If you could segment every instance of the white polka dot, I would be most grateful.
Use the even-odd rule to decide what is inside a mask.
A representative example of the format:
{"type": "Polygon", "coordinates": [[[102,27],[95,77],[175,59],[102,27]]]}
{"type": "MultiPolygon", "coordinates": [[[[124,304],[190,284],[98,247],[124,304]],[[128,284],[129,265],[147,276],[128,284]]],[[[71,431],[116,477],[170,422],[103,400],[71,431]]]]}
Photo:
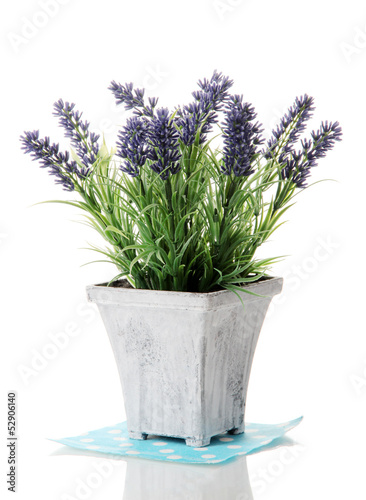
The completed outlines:
{"type": "Polygon", "coordinates": [[[140,454],[140,452],[136,450],[130,450],[126,451],[126,454],[131,454],[132,456],[132,454],[136,455],[140,454]]]}
{"type": "Polygon", "coordinates": [[[209,460],[208,463],[215,464],[215,463],[219,463],[222,461],[218,460],[209,460]]]}
{"type": "Polygon", "coordinates": [[[100,449],[100,446],[94,445],[89,445],[91,446],[87,446],[86,448],[91,450],[95,450],[100,449]]]}
{"type": "Polygon", "coordinates": [[[123,431],[116,429],[112,429],[114,430],[109,430],[108,433],[111,434],[119,434],[123,431]]]}
{"type": "Polygon", "coordinates": [[[155,443],[151,443],[155,446],[164,446],[168,444],[165,442],[153,442],[155,443]]]}
{"type": "Polygon", "coordinates": [[[245,429],[245,434],[252,433],[256,433],[259,431],[256,429],[245,429]]]}
{"type": "Polygon", "coordinates": [[[91,438],[83,438],[85,439],[80,439],[81,442],[92,442],[95,440],[91,438]]]}
{"type": "Polygon", "coordinates": [[[196,451],[207,451],[208,449],[209,448],[201,447],[202,448],[197,447],[199,448],[192,448],[196,451]]]}
{"type": "Polygon", "coordinates": [[[128,439],[125,437],[114,437],[113,440],[120,441],[125,441],[128,439]]]}
{"type": "Polygon", "coordinates": [[[226,447],[229,449],[239,449],[243,447],[239,445],[238,445],[230,445],[226,447]]]}
{"type": "Polygon", "coordinates": [[[233,441],[233,438],[220,438],[219,440],[222,442],[228,442],[233,441]]]}
{"type": "Polygon", "coordinates": [[[255,439],[262,439],[267,437],[264,435],[257,435],[253,437],[255,437],[255,439]]]}
{"type": "Polygon", "coordinates": [[[240,452],[236,455],[246,455],[246,452],[240,452]]]}
{"type": "Polygon", "coordinates": [[[261,445],[265,445],[271,443],[272,442],[271,438],[270,440],[268,440],[261,442],[261,445]]]}
{"type": "Polygon", "coordinates": [[[169,459],[176,460],[183,458],[181,456],[177,455],[171,455],[166,457],[169,459]]]}
{"type": "Polygon", "coordinates": [[[158,451],[162,452],[160,453],[172,453],[175,451],[172,449],[163,449],[158,451]]]}
{"type": "Polygon", "coordinates": [[[129,447],[134,445],[131,443],[123,443],[118,446],[123,447],[129,447]]]}
{"type": "Polygon", "coordinates": [[[216,458],[216,455],[210,454],[204,454],[206,455],[202,455],[201,457],[206,459],[211,458],[216,458]]]}

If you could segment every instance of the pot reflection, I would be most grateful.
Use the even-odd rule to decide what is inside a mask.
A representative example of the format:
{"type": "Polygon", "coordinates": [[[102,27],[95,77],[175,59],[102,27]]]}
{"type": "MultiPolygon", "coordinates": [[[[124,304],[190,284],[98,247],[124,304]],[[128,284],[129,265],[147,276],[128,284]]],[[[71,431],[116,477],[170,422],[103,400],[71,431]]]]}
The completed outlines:
{"type": "MultiPolygon", "coordinates": [[[[80,456],[92,458],[98,458],[102,461],[98,466],[99,474],[102,467],[102,463],[104,459],[110,464],[103,476],[108,483],[110,479],[110,475],[118,463],[125,462],[126,466],[125,485],[123,491],[123,500],[254,500],[249,479],[246,456],[241,456],[220,464],[189,464],[142,459],[137,457],[106,454],[63,446],[49,455],[54,456],[80,456]]],[[[95,463],[91,473],[79,479],[78,484],[87,484],[90,475],[95,475],[95,463]]],[[[100,488],[104,485],[102,478],[100,488]]],[[[75,498],[81,498],[79,494],[75,498]]],[[[119,484],[118,489],[123,485],[119,484]]]]}
{"type": "Polygon", "coordinates": [[[135,458],[127,459],[126,481],[123,500],[229,500],[254,500],[249,480],[246,457],[242,456],[227,463],[219,464],[187,464],[169,463],[161,461],[153,461],[135,458]]]}

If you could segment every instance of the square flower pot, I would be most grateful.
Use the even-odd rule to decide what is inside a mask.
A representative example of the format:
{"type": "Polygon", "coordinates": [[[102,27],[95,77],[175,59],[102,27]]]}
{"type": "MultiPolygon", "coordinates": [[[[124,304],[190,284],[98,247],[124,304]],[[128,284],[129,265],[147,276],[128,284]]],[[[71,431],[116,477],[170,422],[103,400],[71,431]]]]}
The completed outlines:
{"type": "Polygon", "coordinates": [[[224,290],[206,293],[194,293],[146,290],[108,286],[104,284],[87,287],[88,299],[97,304],[108,333],[120,375],[130,437],[134,439],[146,439],[148,434],[186,439],[186,445],[197,447],[208,445],[212,436],[228,431],[235,434],[244,432],[244,415],[248,382],[257,341],[270,301],[282,288],[282,278],[265,278],[244,288],[258,295],[239,292],[245,307],[234,292],[224,290]]]}

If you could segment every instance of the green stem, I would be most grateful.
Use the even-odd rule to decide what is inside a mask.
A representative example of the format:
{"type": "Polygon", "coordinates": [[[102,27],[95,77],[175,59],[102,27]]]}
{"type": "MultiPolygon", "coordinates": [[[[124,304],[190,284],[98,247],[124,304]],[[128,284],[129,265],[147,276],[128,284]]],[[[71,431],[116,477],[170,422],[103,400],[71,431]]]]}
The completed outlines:
{"type": "Polygon", "coordinates": [[[226,220],[229,212],[228,207],[229,204],[231,199],[235,192],[237,187],[236,182],[236,178],[232,178],[230,174],[227,179],[226,184],[224,191],[224,199],[222,200],[223,208],[223,217],[220,226],[220,243],[221,241],[221,236],[223,232],[225,225],[226,220]]]}
{"type": "Polygon", "coordinates": [[[166,196],[168,204],[169,216],[169,223],[171,235],[171,238],[174,243],[175,240],[175,229],[174,212],[172,204],[172,190],[171,181],[170,177],[168,177],[165,182],[166,196]]]}

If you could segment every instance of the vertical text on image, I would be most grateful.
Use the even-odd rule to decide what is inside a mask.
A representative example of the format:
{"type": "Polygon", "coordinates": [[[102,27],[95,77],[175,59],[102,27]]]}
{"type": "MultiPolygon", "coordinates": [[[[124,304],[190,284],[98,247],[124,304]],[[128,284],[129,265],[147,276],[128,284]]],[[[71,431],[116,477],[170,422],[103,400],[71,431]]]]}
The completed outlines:
{"type": "Polygon", "coordinates": [[[12,31],[7,34],[7,37],[15,53],[19,53],[22,47],[28,45],[31,40],[38,35],[41,30],[47,26],[51,19],[58,15],[61,6],[68,4],[71,0],[38,0],[38,9],[33,12],[33,14],[27,17],[22,15],[21,20],[21,26],[19,31],[12,31]]]}

